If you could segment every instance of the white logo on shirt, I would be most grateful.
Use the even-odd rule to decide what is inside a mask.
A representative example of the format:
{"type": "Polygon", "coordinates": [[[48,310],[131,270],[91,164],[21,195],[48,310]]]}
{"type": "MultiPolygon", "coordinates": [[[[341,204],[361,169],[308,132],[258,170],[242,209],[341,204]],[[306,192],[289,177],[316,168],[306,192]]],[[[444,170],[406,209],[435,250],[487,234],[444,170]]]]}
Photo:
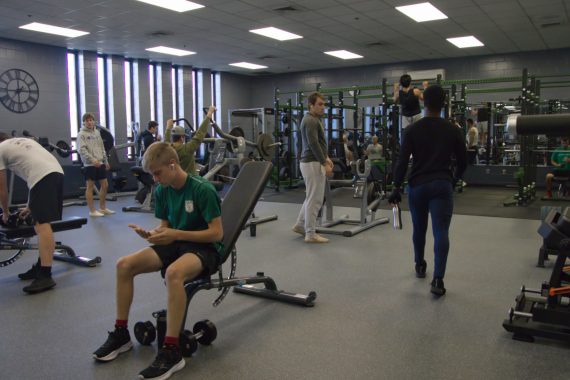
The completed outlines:
{"type": "Polygon", "coordinates": [[[193,202],[192,200],[186,200],[185,203],[185,209],[187,213],[192,213],[194,209],[193,202]]]}

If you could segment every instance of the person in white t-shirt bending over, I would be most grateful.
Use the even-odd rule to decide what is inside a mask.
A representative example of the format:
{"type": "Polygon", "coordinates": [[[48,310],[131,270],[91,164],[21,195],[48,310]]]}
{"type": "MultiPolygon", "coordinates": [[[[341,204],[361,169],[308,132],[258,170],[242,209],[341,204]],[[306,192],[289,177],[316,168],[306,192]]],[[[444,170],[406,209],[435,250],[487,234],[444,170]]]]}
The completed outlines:
{"type": "Polygon", "coordinates": [[[31,284],[22,289],[28,293],[38,293],[53,288],[56,284],[52,278],[51,273],[55,243],[50,222],[61,220],[63,203],[63,183],[64,177],[63,170],[57,159],[33,139],[25,138],[12,138],[4,133],[0,133],[0,204],[4,212],[2,218],[5,224],[9,215],[8,194],[8,183],[6,170],[10,170],[25,181],[29,189],[28,203],[26,208],[20,211],[20,217],[26,217],[30,212],[35,222],[34,229],[38,236],[39,250],[39,258],[37,263],[27,272],[18,275],[21,280],[33,280],[31,284]]]}

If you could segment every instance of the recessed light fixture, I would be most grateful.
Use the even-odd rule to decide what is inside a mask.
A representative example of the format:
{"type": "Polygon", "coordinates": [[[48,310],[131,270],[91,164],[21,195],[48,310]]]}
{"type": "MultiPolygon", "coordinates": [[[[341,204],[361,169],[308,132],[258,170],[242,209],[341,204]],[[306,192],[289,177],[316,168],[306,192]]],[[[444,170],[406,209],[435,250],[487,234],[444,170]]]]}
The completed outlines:
{"type": "Polygon", "coordinates": [[[179,56],[185,56],[189,55],[196,54],[195,52],[184,50],[173,48],[162,46],[159,46],[155,47],[144,49],[148,51],[159,53],[172,55],[179,56]]]}
{"type": "Polygon", "coordinates": [[[363,58],[363,56],[344,50],[339,50],[337,51],[333,51],[323,52],[326,54],[339,58],[347,60],[348,59],[354,59],[363,58]]]}
{"type": "Polygon", "coordinates": [[[464,36],[466,37],[447,38],[447,42],[448,41],[453,44],[459,48],[463,48],[476,47],[484,46],[484,44],[475,37],[473,36],[464,36]]]}
{"type": "Polygon", "coordinates": [[[138,1],[168,9],[173,11],[180,12],[184,12],[193,10],[205,7],[204,5],[198,4],[190,1],[182,0],[136,0],[138,1]]]}
{"type": "Polygon", "coordinates": [[[295,34],[273,27],[267,27],[265,28],[250,30],[250,32],[264,36],[282,41],[304,38],[302,36],[295,34]]]}
{"type": "Polygon", "coordinates": [[[267,68],[267,66],[259,65],[251,63],[245,62],[238,62],[236,63],[232,63],[228,65],[232,66],[249,69],[254,70],[267,68]]]}
{"type": "Polygon", "coordinates": [[[66,28],[45,24],[35,22],[28,24],[19,27],[19,28],[34,31],[63,36],[73,38],[89,34],[89,32],[87,32],[66,28]]]}
{"type": "Polygon", "coordinates": [[[411,5],[396,7],[397,10],[403,13],[407,16],[413,19],[417,22],[422,22],[443,19],[447,19],[448,17],[429,2],[425,2],[411,5]]]}

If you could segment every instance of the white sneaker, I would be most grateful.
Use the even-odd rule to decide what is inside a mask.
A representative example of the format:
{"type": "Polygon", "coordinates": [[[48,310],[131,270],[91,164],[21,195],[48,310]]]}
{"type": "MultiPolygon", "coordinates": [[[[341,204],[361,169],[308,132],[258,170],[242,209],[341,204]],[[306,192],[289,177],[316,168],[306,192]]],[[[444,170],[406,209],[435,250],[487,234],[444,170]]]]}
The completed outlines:
{"type": "Polygon", "coordinates": [[[89,215],[91,217],[102,217],[106,215],[102,213],[96,210],[96,211],[91,212],[90,210],[89,215]]]}
{"type": "Polygon", "coordinates": [[[304,239],[306,243],[328,243],[329,241],[329,239],[321,236],[317,234],[315,234],[311,236],[305,236],[305,239],[304,239]]]}
{"type": "Polygon", "coordinates": [[[106,215],[110,215],[115,213],[116,212],[107,208],[104,209],[102,209],[98,210],[98,212],[103,214],[106,215]]]}

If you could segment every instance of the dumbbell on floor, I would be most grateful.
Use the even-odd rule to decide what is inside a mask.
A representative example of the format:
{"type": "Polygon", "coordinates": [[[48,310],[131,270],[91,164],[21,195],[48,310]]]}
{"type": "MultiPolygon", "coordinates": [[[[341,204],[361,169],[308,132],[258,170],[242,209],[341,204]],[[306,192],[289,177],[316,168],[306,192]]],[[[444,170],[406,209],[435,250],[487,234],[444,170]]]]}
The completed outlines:
{"type": "Polygon", "coordinates": [[[188,330],[184,330],[180,336],[180,346],[181,354],[186,357],[190,357],[197,349],[197,343],[204,345],[209,345],[217,338],[217,330],[214,324],[208,320],[203,320],[196,323],[193,328],[194,334],[188,330]]]}
{"type": "MultiPolygon", "coordinates": [[[[199,343],[202,345],[209,345],[217,338],[217,330],[214,324],[208,320],[203,320],[196,323],[193,328],[193,333],[189,330],[184,330],[179,337],[179,343],[181,354],[186,357],[190,357],[197,349],[199,343]]],[[[157,330],[150,320],[145,322],[137,322],[134,327],[134,331],[135,337],[140,344],[145,345],[149,345],[153,343],[157,337],[157,330]]]]}

